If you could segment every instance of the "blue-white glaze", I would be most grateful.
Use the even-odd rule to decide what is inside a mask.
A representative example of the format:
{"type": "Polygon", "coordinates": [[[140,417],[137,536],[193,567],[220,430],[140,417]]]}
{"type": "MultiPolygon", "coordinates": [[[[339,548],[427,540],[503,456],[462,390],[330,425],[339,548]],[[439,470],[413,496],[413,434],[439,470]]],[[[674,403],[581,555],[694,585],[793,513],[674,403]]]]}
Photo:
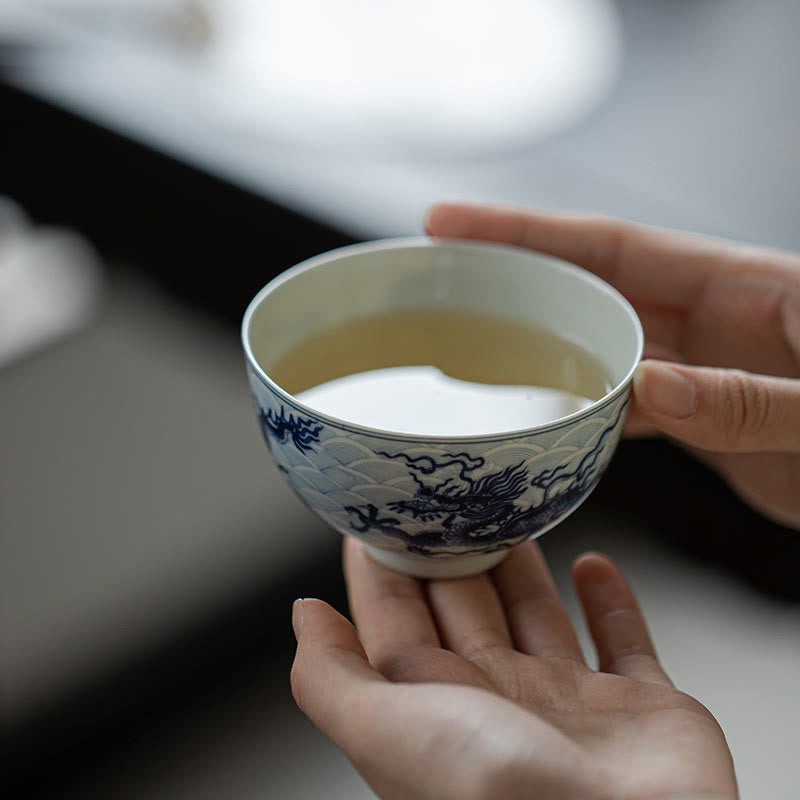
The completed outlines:
{"type": "Polygon", "coordinates": [[[280,472],[304,503],[335,529],[375,547],[432,558],[496,552],[543,533],[576,509],[595,487],[612,456],[622,432],[628,406],[629,390],[624,387],[582,412],[533,430],[493,436],[430,438],[370,430],[319,415],[266,383],[257,372],[248,366],[252,394],[264,437],[280,472]]]}

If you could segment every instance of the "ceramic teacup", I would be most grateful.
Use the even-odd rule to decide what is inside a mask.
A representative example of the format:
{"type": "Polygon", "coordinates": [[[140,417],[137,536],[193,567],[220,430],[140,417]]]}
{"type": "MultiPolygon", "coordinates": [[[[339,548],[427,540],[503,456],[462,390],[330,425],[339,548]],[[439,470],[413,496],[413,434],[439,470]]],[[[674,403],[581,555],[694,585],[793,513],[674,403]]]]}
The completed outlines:
{"type": "Polygon", "coordinates": [[[596,485],[615,451],[625,422],[633,371],[642,354],[644,337],[636,312],[618,292],[591,273],[558,259],[519,248],[486,243],[421,239],[386,240],[355,245],[319,255],[284,272],[261,290],[248,307],[243,320],[242,337],[256,413],[272,458],[290,486],[308,507],[339,533],[362,540],[375,560],[395,570],[420,577],[458,577],[482,572],[499,563],[513,545],[551,529],[582,503],[596,485]],[[285,391],[270,377],[271,369],[295,343],[333,325],[367,315],[435,306],[485,312],[536,324],[580,344],[606,366],[610,388],[600,399],[565,417],[513,431],[504,430],[498,419],[498,433],[462,436],[415,435],[374,428],[323,413],[285,391]]]}

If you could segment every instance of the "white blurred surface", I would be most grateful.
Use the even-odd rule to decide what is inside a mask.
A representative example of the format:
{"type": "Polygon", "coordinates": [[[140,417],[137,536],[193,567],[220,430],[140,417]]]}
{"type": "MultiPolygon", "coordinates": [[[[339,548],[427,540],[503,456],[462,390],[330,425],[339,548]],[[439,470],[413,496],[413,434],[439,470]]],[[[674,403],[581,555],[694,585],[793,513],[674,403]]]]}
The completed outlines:
{"type": "Polygon", "coordinates": [[[87,242],[77,234],[68,230],[33,226],[13,202],[0,195],[0,367],[84,326],[91,320],[101,293],[101,273],[95,253],[87,242]]]}
{"type": "MultiPolygon", "coordinates": [[[[468,153],[453,147],[427,154],[412,146],[395,148],[392,153],[371,151],[362,135],[348,145],[339,135],[324,136],[325,112],[314,129],[286,137],[283,111],[290,98],[270,110],[269,125],[245,124],[245,116],[265,118],[256,105],[237,118],[238,97],[254,97],[254,57],[224,55],[227,45],[215,41],[213,15],[208,49],[182,48],[170,40],[134,35],[135,24],[123,35],[106,35],[72,15],[42,14],[44,0],[8,0],[0,6],[0,27],[35,43],[67,42],[72,47],[41,47],[16,79],[32,92],[238,185],[363,238],[419,233],[422,213],[433,200],[456,196],[620,215],[651,224],[687,228],[800,250],[800,228],[796,223],[800,177],[800,112],[793,77],[800,67],[796,37],[800,8],[796,0],[708,0],[698,3],[616,1],[622,33],[611,33],[620,23],[606,20],[606,35],[621,42],[622,68],[612,92],[578,123],[562,127],[561,134],[468,153]],[[226,75],[249,71],[252,82],[222,99],[219,90],[231,85],[226,75]]],[[[231,0],[227,19],[232,44],[247,19],[255,19],[249,0],[231,0]]],[[[498,101],[507,102],[524,76],[510,74],[498,101]]],[[[490,106],[476,104],[471,113],[489,115],[490,106]]],[[[66,6],[79,0],[48,0],[66,6]]],[[[142,0],[148,8],[162,0],[142,0]]],[[[498,4],[508,12],[511,0],[498,4]]],[[[102,5],[107,0],[81,0],[102,5]]]]}
{"type": "MultiPolygon", "coordinates": [[[[424,207],[437,196],[455,192],[484,196],[496,193],[481,160],[523,153],[593,115],[615,86],[622,56],[618,17],[611,0],[499,0],[489,15],[481,4],[438,0],[412,16],[424,1],[365,3],[370,19],[359,20],[356,0],[347,0],[341,7],[353,17],[330,21],[340,3],[242,0],[209,1],[209,46],[188,50],[156,35],[141,36],[142,24],[91,26],[91,16],[69,13],[70,0],[10,0],[18,12],[5,22],[39,47],[16,78],[36,94],[275,201],[366,238],[417,232],[424,207]],[[398,68],[398,54],[411,47],[406,35],[412,30],[424,65],[439,64],[427,74],[413,63],[416,53],[403,55],[403,69],[398,68]],[[362,36],[368,23],[380,27],[380,46],[362,36]],[[327,64],[308,43],[316,41],[337,59],[327,64]],[[351,50],[355,41],[364,64],[357,70],[351,50]],[[300,13],[312,7],[325,10],[320,19],[300,13]],[[54,5],[67,12],[56,14],[47,11],[54,5]],[[266,24],[273,15],[280,24],[266,24]]],[[[558,158],[528,187],[537,193],[562,182],[558,158]]],[[[496,177],[521,174],[519,165],[493,164],[496,177]]]]}
{"type": "MultiPolygon", "coordinates": [[[[53,88],[76,99],[78,95],[98,112],[124,121],[135,108],[140,119],[156,109],[204,128],[205,137],[244,136],[267,146],[270,141],[340,154],[451,156],[502,151],[509,146],[528,146],[583,119],[605,99],[618,76],[621,54],[618,18],[611,0],[497,0],[489,6],[479,0],[335,0],[146,0],[23,0],[10,0],[18,4],[18,18],[72,45],[70,53],[58,55],[61,74],[53,88]]],[[[143,120],[146,128],[159,129],[158,120],[143,120]]]]}
{"type": "Polygon", "coordinates": [[[207,53],[206,75],[219,95],[213,109],[218,118],[226,111],[232,123],[249,130],[332,151],[445,155],[498,151],[510,145],[528,145],[583,118],[605,98],[619,72],[620,46],[616,12],[609,0],[497,0],[489,5],[481,0],[388,0],[379,3],[360,0],[276,0],[265,2],[230,0],[214,8],[219,33],[207,53]]]}

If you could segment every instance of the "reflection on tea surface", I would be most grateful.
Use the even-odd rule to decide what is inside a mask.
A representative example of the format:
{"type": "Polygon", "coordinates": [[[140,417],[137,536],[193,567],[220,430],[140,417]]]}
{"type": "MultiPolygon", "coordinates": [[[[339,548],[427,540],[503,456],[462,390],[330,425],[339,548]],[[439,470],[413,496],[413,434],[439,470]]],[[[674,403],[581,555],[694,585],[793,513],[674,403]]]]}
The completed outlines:
{"type": "Polygon", "coordinates": [[[545,423],[575,412],[601,398],[611,388],[608,374],[601,361],[578,345],[534,324],[485,313],[445,309],[422,309],[373,315],[352,320],[315,333],[291,348],[268,373],[277,384],[317,410],[359,424],[394,431],[427,435],[472,435],[514,430],[545,423]]]}

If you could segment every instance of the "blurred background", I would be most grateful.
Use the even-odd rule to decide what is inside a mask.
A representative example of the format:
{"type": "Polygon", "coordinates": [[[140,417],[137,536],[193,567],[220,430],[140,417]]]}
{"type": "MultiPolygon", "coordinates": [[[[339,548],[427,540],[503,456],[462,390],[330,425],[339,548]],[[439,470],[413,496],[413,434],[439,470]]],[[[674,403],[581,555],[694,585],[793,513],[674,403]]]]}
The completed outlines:
{"type": "MultiPolygon", "coordinates": [[[[270,465],[252,414],[238,341],[238,323],[249,298],[274,275],[307,256],[357,240],[419,233],[425,208],[436,199],[459,197],[621,215],[634,220],[800,250],[800,52],[796,45],[800,8],[796,0],[460,0],[1,0],[0,17],[0,708],[14,798],[365,798],[373,796],[341,755],[295,709],[287,686],[292,647],[288,608],[296,596],[321,596],[345,610],[337,537],[296,501],[270,465]]],[[[541,542],[573,612],[567,569],[572,556],[590,546],[617,556],[640,593],[664,661],[677,683],[709,706],[723,724],[737,763],[743,797],[790,798],[800,700],[800,589],[793,571],[800,553],[800,535],[751,514],[712,474],[663,442],[626,442],[592,500],[541,542]]]]}

